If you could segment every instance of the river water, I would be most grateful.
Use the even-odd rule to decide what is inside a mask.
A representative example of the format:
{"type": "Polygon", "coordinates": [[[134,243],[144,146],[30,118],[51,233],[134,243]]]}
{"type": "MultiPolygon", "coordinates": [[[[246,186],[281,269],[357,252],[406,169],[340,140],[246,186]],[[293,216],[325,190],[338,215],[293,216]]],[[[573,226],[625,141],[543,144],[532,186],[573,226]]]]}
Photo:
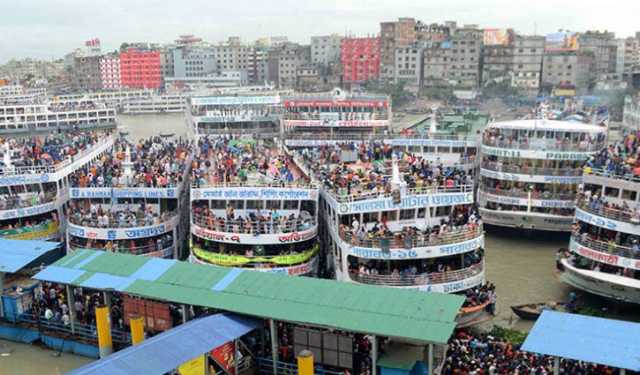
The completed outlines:
{"type": "MultiPolygon", "coordinates": [[[[485,242],[487,279],[496,285],[498,295],[497,306],[497,315],[492,323],[524,330],[529,330],[533,323],[520,320],[514,316],[509,307],[513,305],[533,302],[560,301],[566,300],[571,288],[559,282],[555,276],[555,253],[558,248],[568,246],[568,235],[534,233],[530,234],[498,228],[488,228],[485,242]]],[[[0,375],[9,374],[58,374],[83,365],[91,361],[83,357],[64,354],[58,358],[51,355],[55,352],[37,347],[7,342],[0,340],[0,350],[5,344],[13,349],[13,353],[6,357],[0,356],[0,375]]],[[[183,114],[165,114],[158,115],[121,116],[121,124],[125,126],[132,140],[161,133],[174,133],[178,136],[187,134],[183,114]]],[[[605,309],[605,316],[615,318],[640,321],[640,311],[627,305],[618,305],[596,297],[585,296],[585,303],[592,308],[600,310],[605,309]]]]}

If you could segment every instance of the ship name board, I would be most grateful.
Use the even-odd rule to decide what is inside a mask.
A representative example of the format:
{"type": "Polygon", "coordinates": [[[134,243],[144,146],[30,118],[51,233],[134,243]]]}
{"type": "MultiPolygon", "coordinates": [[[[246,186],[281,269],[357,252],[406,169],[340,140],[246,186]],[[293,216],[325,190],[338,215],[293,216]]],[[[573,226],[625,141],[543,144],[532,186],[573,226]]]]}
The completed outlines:
{"type": "Polygon", "coordinates": [[[339,205],[339,214],[382,211],[389,210],[418,208],[430,206],[431,207],[448,206],[462,204],[469,204],[473,203],[473,193],[445,193],[441,194],[435,194],[403,197],[400,204],[395,204],[392,197],[370,200],[359,202],[344,203],[339,205]]]}
{"type": "Polygon", "coordinates": [[[191,200],[206,199],[216,200],[217,199],[269,200],[315,200],[319,197],[316,189],[282,188],[203,188],[201,189],[191,189],[191,200]]]}
{"type": "Polygon", "coordinates": [[[70,188],[70,198],[104,198],[108,199],[119,198],[146,198],[150,199],[167,198],[169,199],[177,197],[177,188],[70,188]]]}

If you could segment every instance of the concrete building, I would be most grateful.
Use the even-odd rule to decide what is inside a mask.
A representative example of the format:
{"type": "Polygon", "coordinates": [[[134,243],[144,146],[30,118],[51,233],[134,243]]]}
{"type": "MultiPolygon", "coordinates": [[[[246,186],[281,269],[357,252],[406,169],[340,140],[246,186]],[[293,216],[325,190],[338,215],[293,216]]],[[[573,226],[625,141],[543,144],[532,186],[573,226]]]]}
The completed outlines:
{"type": "Polygon", "coordinates": [[[615,33],[606,31],[602,32],[598,31],[589,31],[579,34],[579,47],[581,52],[591,52],[594,56],[594,68],[593,72],[596,80],[603,81],[621,79],[621,77],[616,77],[617,47],[617,43],[615,37],[615,33]]]}
{"type": "Polygon", "coordinates": [[[277,72],[276,73],[278,86],[281,88],[294,88],[297,83],[297,79],[298,69],[309,64],[311,60],[311,51],[310,46],[306,46],[293,43],[284,43],[275,49],[274,53],[269,57],[276,60],[277,68],[277,72]]]}
{"type": "Polygon", "coordinates": [[[101,74],[102,88],[108,90],[118,90],[121,88],[120,71],[120,61],[119,56],[110,55],[106,55],[101,58],[100,63],[100,70],[101,74]]]}
{"type": "MultiPolygon", "coordinates": [[[[343,68],[343,82],[346,84],[363,83],[370,80],[377,80],[380,76],[381,61],[380,48],[381,39],[377,37],[365,37],[363,38],[343,38],[341,44],[341,61],[343,68]]],[[[395,63],[395,56],[392,61],[395,63]]]]}
{"type": "Polygon", "coordinates": [[[514,54],[515,46],[512,40],[509,44],[489,45],[484,45],[482,55],[482,85],[485,86],[492,83],[498,83],[507,81],[510,82],[513,74],[514,58],[514,54]]]}
{"type": "Polygon", "coordinates": [[[547,51],[544,56],[543,63],[542,86],[547,90],[557,87],[574,87],[579,92],[585,92],[593,83],[593,72],[595,64],[595,59],[592,53],[585,53],[578,51],[547,51]]]}
{"type": "Polygon", "coordinates": [[[380,27],[380,78],[391,80],[396,76],[394,71],[396,59],[395,53],[397,48],[406,48],[417,41],[416,34],[416,27],[417,21],[413,18],[400,18],[396,21],[386,22],[381,22],[380,27]]]}
{"type": "Polygon", "coordinates": [[[173,77],[175,76],[175,70],[173,56],[173,52],[171,48],[164,48],[160,51],[160,55],[161,75],[164,84],[166,78],[173,77]]]}
{"type": "Polygon", "coordinates": [[[640,36],[638,32],[635,37],[629,37],[618,41],[622,42],[618,45],[623,51],[618,50],[618,63],[622,63],[622,66],[617,65],[617,70],[618,74],[622,74],[623,79],[630,80],[633,74],[640,71],[640,36]]]}
{"type": "Polygon", "coordinates": [[[296,73],[297,77],[296,88],[301,91],[320,91],[324,84],[322,75],[320,70],[317,64],[310,63],[310,64],[299,66],[296,73]]]}
{"type": "Polygon", "coordinates": [[[173,77],[203,77],[215,74],[218,72],[218,68],[214,49],[206,46],[186,45],[182,45],[171,49],[172,53],[174,73],[173,77]]]}
{"type": "Polygon", "coordinates": [[[512,87],[516,87],[522,89],[535,93],[539,92],[540,86],[545,44],[545,38],[542,36],[532,36],[516,35],[514,43],[512,78],[511,83],[512,87]]]}
{"type": "Polygon", "coordinates": [[[100,64],[101,56],[74,56],[72,59],[72,65],[68,71],[70,79],[71,88],[76,91],[97,91],[102,89],[101,71],[100,64]]]}
{"type": "Polygon", "coordinates": [[[422,87],[446,87],[450,85],[449,78],[450,58],[451,42],[447,40],[446,41],[436,42],[427,42],[423,50],[423,70],[422,87]]]}
{"type": "Polygon", "coordinates": [[[325,36],[311,36],[311,62],[315,64],[319,64],[327,66],[331,63],[340,61],[340,48],[342,37],[336,34],[325,36]]]}
{"type": "Polygon", "coordinates": [[[623,123],[623,129],[629,130],[636,131],[640,130],[640,97],[627,96],[624,103],[623,118],[622,125],[623,123]]]}
{"type": "Polygon", "coordinates": [[[480,82],[480,65],[482,53],[483,30],[479,29],[477,25],[466,25],[463,27],[456,28],[451,37],[450,61],[451,65],[449,72],[449,80],[456,86],[462,88],[473,89],[478,87],[480,82]]]}
{"type": "Polygon", "coordinates": [[[160,51],[156,50],[133,48],[130,48],[120,53],[120,62],[121,82],[122,88],[159,89],[162,84],[161,72],[160,51]]]}
{"type": "Polygon", "coordinates": [[[405,82],[407,88],[417,92],[422,85],[424,49],[422,43],[415,43],[414,45],[404,48],[396,48],[395,59],[394,78],[394,82],[405,82]]]}
{"type": "Polygon", "coordinates": [[[268,50],[265,48],[259,47],[255,46],[257,47],[252,47],[252,52],[249,56],[248,66],[249,64],[248,73],[248,79],[250,83],[262,84],[266,82],[270,82],[268,74],[268,50]]]}

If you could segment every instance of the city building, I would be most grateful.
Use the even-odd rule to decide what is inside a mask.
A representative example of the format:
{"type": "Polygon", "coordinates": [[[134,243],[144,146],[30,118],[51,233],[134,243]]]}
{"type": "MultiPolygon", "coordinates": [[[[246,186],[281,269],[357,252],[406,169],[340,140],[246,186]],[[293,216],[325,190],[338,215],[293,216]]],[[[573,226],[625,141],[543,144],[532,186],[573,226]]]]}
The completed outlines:
{"type": "Polygon", "coordinates": [[[545,43],[545,38],[541,36],[533,36],[515,35],[513,58],[513,73],[511,83],[512,87],[516,87],[522,89],[527,90],[532,93],[537,93],[540,88],[541,77],[545,43]]]}
{"type": "Polygon", "coordinates": [[[513,74],[515,42],[515,36],[512,29],[485,29],[483,35],[482,64],[482,85],[485,86],[493,83],[510,82],[513,74]]]}
{"type": "Polygon", "coordinates": [[[121,81],[122,87],[129,88],[143,88],[156,89],[160,88],[162,84],[161,73],[160,52],[156,50],[133,48],[129,48],[120,53],[120,63],[121,81]]]}
{"type": "Polygon", "coordinates": [[[449,81],[453,83],[456,87],[471,89],[477,88],[480,82],[480,63],[482,51],[483,35],[483,31],[476,25],[465,25],[462,27],[456,28],[454,32],[451,36],[451,46],[449,60],[451,65],[449,71],[449,81]]]}
{"type": "Polygon", "coordinates": [[[212,47],[189,45],[182,45],[171,49],[173,60],[174,77],[205,77],[217,73],[218,69],[217,62],[215,56],[215,51],[212,47]]]}
{"type": "Polygon", "coordinates": [[[396,57],[395,53],[397,48],[406,48],[413,44],[416,40],[416,27],[417,23],[414,18],[400,18],[396,21],[386,22],[380,22],[380,78],[391,80],[395,78],[394,70],[396,61],[396,57]]]}
{"type": "Polygon", "coordinates": [[[449,75],[451,42],[447,40],[448,41],[428,42],[423,50],[423,78],[422,83],[423,87],[444,87],[449,86],[449,75]]]}
{"type": "Polygon", "coordinates": [[[329,65],[331,63],[340,61],[340,48],[342,37],[336,34],[325,36],[311,36],[311,62],[315,64],[329,65]]]}
{"type": "Polygon", "coordinates": [[[72,89],[76,91],[96,91],[102,89],[101,69],[100,66],[101,56],[79,56],[77,55],[72,58],[72,65],[68,71],[69,76],[72,89]]]}
{"type": "Polygon", "coordinates": [[[161,75],[164,84],[165,79],[169,77],[175,77],[175,69],[173,59],[173,52],[171,48],[164,48],[160,51],[160,55],[161,75]]]}
{"type": "Polygon", "coordinates": [[[286,43],[279,46],[273,50],[269,57],[269,73],[274,76],[269,79],[278,83],[279,88],[294,88],[297,82],[297,78],[298,68],[310,64],[311,52],[310,46],[305,46],[294,43],[286,43]]]}
{"type": "Polygon", "coordinates": [[[423,48],[421,44],[417,43],[405,48],[396,48],[396,52],[394,74],[394,82],[404,82],[407,88],[414,89],[415,92],[421,87],[423,74],[423,48]]]}
{"type": "Polygon", "coordinates": [[[623,129],[632,131],[636,131],[640,130],[640,97],[627,96],[625,99],[623,113],[623,129]]]}
{"type": "Polygon", "coordinates": [[[542,87],[549,92],[552,88],[560,86],[565,87],[571,87],[575,89],[579,92],[587,90],[593,84],[592,73],[594,66],[594,57],[592,53],[583,53],[579,51],[546,51],[543,62],[542,87]]]}
{"type": "Polygon", "coordinates": [[[370,80],[377,80],[380,76],[381,57],[380,52],[380,47],[381,39],[378,37],[365,37],[361,38],[344,38],[341,43],[341,61],[343,68],[343,82],[346,84],[363,83],[370,80]]]}
{"type": "Polygon", "coordinates": [[[118,90],[121,88],[120,73],[120,60],[118,56],[110,55],[106,55],[101,58],[100,63],[100,67],[102,86],[103,89],[112,90],[118,90]]]}
{"type": "Polygon", "coordinates": [[[619,40],[623,43],[618,44],[618,58],[617,73],[622,75],[621,76],[626,80],[630,79],[635,72],[640,72],[640,33],[637,33],[635,37],[630,37],[619,40]],[[619,51],[621,47],[623,51],[619,51]]]}
{"type": "Polygon", "coordinates": [[[582,52],[591,52],[594,56],[594,66],[593,73],[597,81],[605,81],[613,79],[619,79],[622,77],[616,77],[617,45],[615,37],[615,33],[606,31],[602,32],[598,31],[589,31],[579,34],[579,47],[582,52]]]}

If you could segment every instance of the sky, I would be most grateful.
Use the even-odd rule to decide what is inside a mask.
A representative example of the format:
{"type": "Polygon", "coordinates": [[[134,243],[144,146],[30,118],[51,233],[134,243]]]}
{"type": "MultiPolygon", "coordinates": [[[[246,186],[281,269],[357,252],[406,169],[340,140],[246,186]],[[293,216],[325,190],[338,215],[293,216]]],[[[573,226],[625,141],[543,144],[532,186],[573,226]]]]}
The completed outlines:
{"type": "Polygon", "coordinates": [[[614,31],[618,37],[632,36],[639,28],[640,1],[634,0],[432,0],[144,0],[0,0],[0,64],[14,58],[30,57],[47,59],[63,57],[67,53],[83,45],[85,41],[96,37],[101,40],[103,51],[115,50],[124,42],[172,42],[178,35],[193,34],[211,42],[223,41],[229,36],[240,36],[243,41],[252,41],[259,37],[286,35],[293,41],[308,43],[310,36],[337,33],[343,35],[363,36],[378,34],[380,21],[391,21],[401,17],[413,17],[426,23],[441,22],[448,20],[490,28],[511,27],[523,34],[543,34],[564,29],[575,31],[594,29],[614,31]]]}

